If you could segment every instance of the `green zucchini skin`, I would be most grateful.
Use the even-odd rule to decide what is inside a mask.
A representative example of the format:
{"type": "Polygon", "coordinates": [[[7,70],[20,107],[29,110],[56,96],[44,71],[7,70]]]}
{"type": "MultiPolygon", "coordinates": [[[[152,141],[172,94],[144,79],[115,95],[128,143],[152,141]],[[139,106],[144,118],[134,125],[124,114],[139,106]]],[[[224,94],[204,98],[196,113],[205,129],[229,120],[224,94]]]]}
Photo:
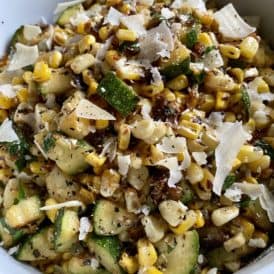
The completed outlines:
{"type": "Polygon", "coordinates": [[[75,15],[82,10],[83,10],[83,6],[81,4],[77,4],[79,5],[76,5],[69,7],[63,11],[57,20],[57,24],[61,26],[64,26],[70,23],[70,18],[71,18],[75,15]]]}
{"type": "Polygon", "coordinates": [[[174,62],[174,63],[162,69],[161,69],[160,73],[167,79],[172,79],[180,75],[181,74],[189,74],[190,72],[189,66],[190,64],[190,58],[187,58],[183,60],[178,62],[174,62]]]}

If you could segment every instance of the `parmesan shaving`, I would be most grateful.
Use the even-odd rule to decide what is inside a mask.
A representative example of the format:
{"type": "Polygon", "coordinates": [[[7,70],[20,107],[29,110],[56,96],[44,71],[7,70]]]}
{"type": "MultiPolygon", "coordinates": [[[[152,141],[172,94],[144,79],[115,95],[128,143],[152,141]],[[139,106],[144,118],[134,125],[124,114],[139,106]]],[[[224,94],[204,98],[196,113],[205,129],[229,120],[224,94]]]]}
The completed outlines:
{"type": "Polygon", "coordinates": [[[35,25],[25,25],[23,29],[23,34],[25,39],[29,41],[30,41],[34,39],[40,34],[42,33],[42,31],[40,27],[35,25]]]}
{"type": "Polygon", "coordinates": [[[110,38],[106,40],[104,44],[103,43],[99,49],[96,54],[96,58],[97,62],[98,62],[102,61],[105,57],[105,55],[107,51],[110,47],[113,39],[113,36],[110,37],[110,38]]]}
{"type": "Polygon", "coordinates": [[[219,50],[215,49],[216,50],[211,50],[210,52],[205,55],[201,61],[202,61],[206,69],[207,68],[208,70],[212,70],[216,68],[220,68],[220,67],[224,66],[224,62],[219,50]]]}
{"type": "Polygon", "coordinates": [[[261,238],[253,238],[248,241],[248,246],[258,248],[265,248],[267,245],[265,241],[261,238]]]}
{"type": "Polygon", "coordinates": [[[157,166],[162,166],[168,169],[169,171],[169,176],[168,183],[167,181],[169,187],[173,188],[182,178],[182,173],[178,164],[178,160],[177,157],[171,157],[159,161],[154,165],[157,166]]]}
{"type": "Polygon", "coordinates": [[[40,208],[41,211],[46,211],[54,209],[60,209],[66,207],[68,208],[73,207],[80,207],[84,208],[84,204],[80,201],[76,200],[71,200],[73,201],[69,201],[57,204],[45,206],[40,208]]]}
{"type": "Polygon", "coordinates": [[[82,217],[80,218],[79,235],[79,241],[82,241],[86,239],[87,234],[91,231],[92,227],[91,223],[90,222],[88,217],[82,217]]]}
{"type": "Polygon", "coordinates": [[[118,164],[119,172],[122,176],[126,176],[128,172],[129,168],[131,162],[130,155],[125,155],[127,156],[122,155],[118,155],[117,160],[118,164]]]}
{"type": "Polygon", "coordinates": [[[7,254],[8,253],[10,255],[14,255],[16,252],[17,254],[17,252],[19,249],[19,245],[16,246],[12,247],[8,250],[7,254]]]}
{"type": "Polygon", "coordinates": [[[194,152],[193,151],[192,156],[197,163],[199,165],[203,165],[207,164],[207,154],[204,152],[194,152]]]}
{"type": "Polygon", "coordinates": [[[5,119],[1,125],[0,128],[0,142],[19,142],[19,138],[14,130],[12,126],[12,122],[11,120],[5,119]]]}
{"type": "Polygon", "coordinates": [[[144,119],[148,120],[151,119],[150,113],[152,109],[151,103],[147,99],[144,99],[140,100],[138,104],[141,105],[141,113],[144,119]]]}
{"type": "Polygon", "coordinates": [[[10,84],[3,84],[5,85],[0,85],[0,93],[5,96],[11,98],[12,98],[16,97],[16,93],[14,89],[14,88],[15,87],[10,84]]]}
{"type": "Polygon", "coordinates": [[[152,80],[151,84],[157,85],[161,83],[162,81],[162,77],[158,69],[159,68],[154,67],[151,67],[150,71],[152,76],[152,80]]]}
{"type": "Polygon", "coordinates": [[[161,10],[161,14],[164,18],[168,20],[169,19],[173,18],[175,15],[174,11],[173,13],[169,8],[162,8],[161,10]]]}
{"type": "Polygon", "coordinates": [[[182,153],[185,151],[186,147],[186,141],[184,137],[167,136],[162,138],[161,143],[157,144],[156,146],[161,152],[173,154],[182,153]]]}
{"type": "Polygon", "coordinates": [[[113,26],[119,26],[120,24],[120,20],[123,16],[123,14],[121,13],[116,9],[112,7],[109,10],[109,11],[104,21],[104,24],[108,24],[108,23],[112,25],[113,26]]]}
{"type": "Polygon", "coordinates": [[[78,12],[76,15],[70,18],[70,22],[73,26],[77,26],[82,23],[87,23],[85,22],[89,21],[90,18],[87,16],[85,12],[78,12]]]}
{"type": "Polygon", "coordinates": [[[182,8],[186,6],[188,6],[195,9],[198,9],[204,12],[206,11],[206,8],[204,0],[176,0],[172,3],[171,8],[178,9],[182,8]]]}
{"type": "Polygon", "coordinates": [[[251,137],[244,129],[241,122],[234,123],[223,123],[221,127],[218,128],[216,134],[219,141],[219,145],[217,147],[215,151],[216,165],[216,172],[213,183],[213,192],[220,196],[224,182],[225,178],[229,173],[231,171],[233,162],[238,154],[239,150],[246,141],[251,139],[251,137]]]}
{"type": "Polygon", "coordinates": [[[73,1],[66,2],[60,3],[58,3],[56,8],[54,12],[54,15],[60,14],[61,13],[68,8],[78,4],[80,4],[86,1],[84,0],[75,0],[73,1]]]}
{"type": "Polygon", "coordinates": [[[116,118],[112,115],[106,111],[97,106],[88,100],[86,99],[81,99],[75,111],[76,111],[76,115],[81,118],[91,119],[96,120],[116,120],[116,118]]]}
{"type": "Polygon", "coordinates": [[[16,49],[15,53],[13,54],[8,67],[7,70],[8,71],[12,71],[20,69],[33,64],[36,62],[39,56],[39,51],[37,45],[33,46],[27,46],[20,43],[16,43],[15,47],[16,49]]]}
{"type": "Polygon", "coordinates": [[[214,14],[214,17],[218,24],[220,33],[226,38],[230,40],[235,40],[242,39],[246,37],[252,33],[256,31],[256,28],[252,27],[245,22],[240,16],[237,12],[232,4],[230,3],[218,11],[214,14]]]}
{"type": "Polygon", "coordinates": [[[126,26],[129,30],[133,30],[135,32],[140,36],[146,34],[146,30],[144,26],[145,22],[144,16],[141,14],[136,14],[138,15],[125,16],[121,17],[120,21],[121,21],[122,24],[126,26]]]}

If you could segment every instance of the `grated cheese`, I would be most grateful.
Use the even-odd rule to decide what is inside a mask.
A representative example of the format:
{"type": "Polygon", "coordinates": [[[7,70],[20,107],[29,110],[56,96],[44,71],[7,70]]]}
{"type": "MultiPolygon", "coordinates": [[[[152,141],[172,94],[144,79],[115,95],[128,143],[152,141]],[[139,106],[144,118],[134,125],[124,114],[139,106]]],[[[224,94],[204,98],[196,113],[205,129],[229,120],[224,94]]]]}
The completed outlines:
{"type": "Polygon", "coordinates": [[[8,119],[5,119],[1,125],[0,128],[0,142],[19,142],[19,138],[14,130],[12,126],[12,121],[8,119]]]}
{"type": "Polygon", "coordinates": [[[66,9],[75,5],[80,4],[86,1],[84,0],[76,0],[67,2],[59,3],[58,3],[56,8],[54,12],[54,15],[60,14],[61,13],[66,10],[66,9]]]}
{"type": "Polygon", "coordinates": [[[214,68],[219,68],[223,66],[224,66],[224,62],[219,50],[215,49],[216,50],[211,50],[210,52],[205,55],[201,61],[202,61],[206,69],[211,70],[216,69],[214,68]]]}
{"type": "Polygon", "coordinates": [[[173,13],[169,8],[162,8],[161,10],[161,14],[164,18],[168,20],[169,19],[173,18],[175,15],[174,11],[173,13]]]}
{"type": "Polygon", "coordinates": [[[203,165],[207,164],[207,154],[204,152],[194,152],[193,151],[192,156],[197,163],[199,165],[203,165]]]}
{"type": "Polygon", "coordinates": [[[188,6],[195,9],[198,9],[204,12],[206,11],[206,8],[204,0],[176,0],[172,3],[171,8],[178,9],[182,8],[186,6],[188,6]]]}
{"type": "Polygon", "coordinates": [[[76,15],[70,18],[70,22],[73,26],[77,26],[82,23],[86,23],[90,19],[85,12],[78,12],[76,15]]]}
{"type": "Polygon", "coordinates": [[[96,120],[116,120],[116,118],[112,115],[106,111],[97,106],[88,100],[86,99],[81,99],[78,105],[75,110],[77,116],[81,118],[91,119],[96,120]]]}
{"type": "Polygon", "coordinates": [[[42,33],[42,31],[40,27],[35,25],[24,25],[23,32],[24,38],[29,41],[33,40],[35,38],[40,34],[42,33]]]}
{"type": "Polygon", "coordinates": [[[104,24],[108,24],[108,23],[112,25],[113,26],[119,26],[120,24],[120,20],[123,16],[123,14],[121,13],[116,9],[112,7],[109,10],[109,11],[104,21],[104,24]]]}
{"type": "Polygon", "coordinates": [[[217,138],[219,140],[219,144],[215,150],[216,166],[216,170],[215,177],[213,183],[213,192],[220,196],[224,182],[225,178],[229,173],[231,171],[233,162],[237,156],[239,151],[242,146],[246,141],[251,139],[251,137],[244,129],[241,122],[237,122],[235,123],[224,123],[218,128],[216,132],[217,138]]]}
{"type": "Polygon", "coordinates": [[[122,24],[126,26],[129,30],[131,30],[135,32],[140,36],[146,34],[146,30],[144,26],[145,22],[145,19],[143,15],[141,14],[136,14],[138,15],[122,16],[120,20],[122,24]]]}
{"type": "Polygon", "coordinates": [[[214,17],[217,22],[219,26],[219,32],[226,38],[230,40],[236,40],[244,38],[256,31],[256,28],[250,26],[243,20],[235,9],[233,5],[230,3],[218,11],[214,14],[214,17]]]}
{"type": "Polygon", "coordinates": [[[148,120],[151,119],[150,113],[152,109],[152,108],[151,104],[148,99],[141,99],[138,103],[141,107],[141,113],[144,119],[148,120]]]}
{"type": "Polygon", "coordinates": [[[157,149],[159,149],[161,152],[173,154],[182,153],[185,151],[186,147],[186,139],[183,137],[176,137],[172,135],[170,136],[163,137],[160,143],[156,145],[157,149]]]}
{"type": "Polygon", "coordinates": [[[33,46],[27,46],[20,43],[16,43],[15,47],[16,49],[15,53],[13,54],[8,67],[7,70],[8,71],[12,71],[20,69],[33,64],[36,62],[39,56],[39,52],[38,47],[37,45],[33,46]]]}
{"type": "Polygon", "coordinates": [[[84,208],[84,204],[80,201],[76,200],[71,200],[73,201],[69,201],[57,204],[45,206],[40,208],[41,211],[46,211],[54,209],[60,209],[66,207],[70,208],[71,207],[80,207],[84,208]]]}
{"type": "Polygon", "coordinates": [[[152,80],[151,84],[157,85],[161,83],[162,81],[162,77],[160,73],[158,68],[154,67],[151,67],[150,71],[152,76],[152,80]]]}
{"type": "Polygon", "coordinates": [[[117,158],[119,172],[122,176],[126,176],[128,172],[129,168],[131,162],[130,155],[118,155],[117,158]]]}
{"type": "Polygon", "coordinates": [[[88,217],[82,217],[80,218],[79,235],[79,241],[81,241],[85,240],[88,233],[91,232],[92,226],[90,222],[88,217]]]}

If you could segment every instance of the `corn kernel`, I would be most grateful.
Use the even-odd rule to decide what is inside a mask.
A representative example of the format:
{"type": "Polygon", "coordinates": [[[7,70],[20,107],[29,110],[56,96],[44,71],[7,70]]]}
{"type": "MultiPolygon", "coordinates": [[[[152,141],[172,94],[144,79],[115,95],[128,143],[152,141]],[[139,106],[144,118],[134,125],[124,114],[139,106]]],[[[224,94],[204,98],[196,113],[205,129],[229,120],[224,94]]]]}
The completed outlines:
{"type": "Polygon", "coordinates": [[[118,136],[118,148],[121,150],[126,150],[128,148],[130,141],[131,131],[129,126],[125,124],[123,124],[119,127],[118,136]]]}
{"type": "Polygon", "coordinates": [[[107,128],[109,125],[109,121],[107,120],[96,120],[95,125],[96,129],[98,129],[98,130],[107,128]]]}
{"type": "Polygon", "coordinates": [[[140,266],[145,267],[153,266],[156,263],[157,259],[157,253],[154,247],[148,240],[144,239],[140,239],[137,243],[138,255],[138,261],[140,266]]]}
{"type": "Polygon", "coordinates": [[[128,41],[133,42],[137,39],[137,35],[136,32],[132,31],[133,30],[123,29],[119,29],[116,33],[116,38],[117,36],[118,40],[123,41],[128,41]]]}
{"type": "Polygon", "coordinates": [[[163,91],[163,96],[168,102],[172,102],[176,100],[176,97],[173,91],[172,93],[169,89],[165,88],[163,91]]]}
{"type": "Polygon", "coordinates": [[[14,106],[14,102],[13,98],[8,97],[3,95],[4,94],[0,94],[0,109],[8,110],[9,109],[13,107],[14,106]]]}
{"type": "Polygon", "coordinates": [[[0,123],[2,123],[8,116],[8,112],[6,110],[0,109],[0,123]]]}
{"type": "Polygon", "coordinates": [[[10,178],[12,176],[12,172],[10,168],[1,168],[0,171],[0,181],[6,182],[8,178],[10,178]]]}
{"type": "Polygon", "coordinates": [[[79,194],[81,198],[85,204],[90,204],[94,202],[96,198],[95,194],[93,192],[89,191],[86,189],[82,187],[79,192],[79,194]]]}
{"type": "Polygon", "coordinates": [[[62,46],[63,45],[67,42],[68,38],[68,36],[66,32],[60,29],[56,29],[54,35],[54,42],[57,44],[62,46]]]}
{"type": "Polygon", "coordinates": [[[130,256],[126,253],[124,252],[122,255],[120,261],[119,259],[119,264],[127,273],[132,274],[136,273],[137,272],[139,267],[138,265],[138,261],[136,257],[130,256]]]}
{"type": "Polygon", "coordinates": [[[98,86],[98,82],[95,80],[91,74],[91,72],[87,69],[82,72],[83,80],[88,86],[88,96],[94,95],[97,91],[98,86]]]}
{"type": "Polygon", "coordinates": [[[191,228],[195,225],[197,219],[197,215],[194,210],[189,210],[186,214],[186,216],[184,220],[176,227],[170,227],[171,230],[177,235],[181,235],[188,231],[191,228]]]}
{"type": "Polygon", "coordinates": [[[110,29],[106,26],[104,26],[100,28],[98,34],[99,34],[99,38],[103,41],[104,41],[108,38],[110,33],[110,29]]]}
{"type": "Polygon", "coordinates": [[[36,63],[34,69],[33,76],[33,80],[37,82],[44,82],[49,80],[51,76],[51,71],[47,64],[45,62],[41,61],[41,62],[36,63]]]}
{"type": "Polygon", "coordinates": [[[199,109],[207,112],[212,110],[215,106],[215,97],[213,95],[209,94],[205,94],[199,98],[202,98],[200,99],[198,107],[199,109]]]}
{"type": "Polygon", "coordinates": [[[259,48],[259,44],[257,40],[253,37],[249,36],[242,41],[240,45],[241,56],[242,56],[247,59],[253,59],[253,58],[256,54],[259,48]]]}
{"type": "Polygon", "coordinates": [[[229,103],[229,100],[230,94],[226,92],[218,91],[216,94],[216,102],[215,106],[216,110],[224,110],[228,107],[229,103]]]}
{"type": "Polygon", "coordinates": [[[155,267],[153,265],[152,267],[146,268],[143,273],[146,274],[162,274],[164,273],[155,267]]]}
{"type": "Polygon", "coordinates": [[[27,102],[29,97],[29,93],[27,89],[25,88],[20,89],[17,93],[17,97],[20,102],[20,103],[25,102],[27,102]]]}
{"type": "Polygon", "coordinates": [[[226,123],[227,122],[232,122],[232,123],[236,121],[236,115],[232,112],[226,112],[225,115],[224,119],[226,123]]]}
{"type": "Polygon", "coordinates": [[[254,79],[253,82],[255,86],[256,84],[257,90],[260,93],[266,93],[270,91],[269,85],[266,82],[262,77],[258,77],[254,79]]]}
{"type": "MultiPolygon", "coordinates": [[[[49,220],[53,223],[55,222],[55,220],[58,209],[50,209],[52,210],[48,210],[47,209],[46,214],[49,220]]],[[[45,201],[45,206],[48,206],[57,204],[57,202],[52,198],[50,198],[45,201]]]]}
{"type": "Polygon", "coordinates": [[[251,176],[247,176],[245,179],[246,182],[253,184],[258,184],[258,183],[257,179],[251,176]]]}
{"type": "Polygon", "coordinates": [[[231,75],[235,77],[238,83],[242,83],[244,79],[244,71],[242,69],[238,68],[232,68],[229,72],[231,75]]]}
{"type": "Polygon", "coordinates": [[[105,59],[106,61],[109,65],[114,67],[115,66],[117,61],[120,59],[120,55],[119,55],[118,51],[114,50],[108,50],[105,55],[105,59]]]}
{"type": "Polygon", "coordinates": [[[264,170],[268,168],[269,168],[271,162],[271,158],[267,155],[263,155],[265,156],[262,156],[259,160],[252,162],[248,164],[249,169],[253,172],[260,173],[264,170]]]}
{"type": "Polygon", "coordinates": [[[177,130],[178,134],[184,137],[194,140],[198,138],[200,133],[202,129],[202,125],[201,125],[197,123],[191,122],[186,120],[182,120],[177,130]]]}
{"type": "Polygon", "coordinates": [[[173,79],[167,83],[167,87],[171,89],[172,90],[176,90],[178,91],[186,88],[187,86],[188,88],[188,79],[186,75],[182,74],[183,75],[180,75],[173,79]]]}
{"type": "Polygon", "coordinates": [[[122,0],[107,0],[106,3],[107,5],[111,7],[112,6],[118,5],[122,3],[122,0]]]}
{"type": "Polygon", "coordinates": [[[29,167],[31,172],[34,174],[42,175],[47,173],[48,172],[44,165],[44,163],[36,161],[34,161],[30,163],[29,167]]]}
{"type": "Polygon", "coordinates": [[[85,26],[86,26],[85,22],[81,22],[77,25],[76,30],[76,32],[79,34],[85,34],[86,30],[85,26]]]}
{"type": "Polygon", "coordinates": [[[25,73],[24,71],[23,78],[23,79],[26,84],[30,84],[32,80],[32,75],[34,74],[30,71],[26,71],[25,73]]]}
{"type": "Polygon", "coordinates": [[[197,184],[197,183],[202,181],[204,177],[204,172],[202,168],[197,164],[193,162],[192,162],[188,168],[187,167],[186,175],[186,179],[189,180],[191,184],[197,184]]]}
{"type": "Polygon", "coordinates": [[[60,67],[61,64],[63,59],[62,53],[58,51],[54,51],[50,53],[49,60],[49,65],[51,68],[55,68],[55,69],[59,67],[60,67]]]}
{"type": "Polygon", "coordinates": [[[24,79],[20,76],[17,76],[13,77],[12,81],[12,85],[19,85],[24,84],[24,79]]]}
{"type": "Polygon", "coordinates": [[[123,3],[121,7],[119,9],[121,13],[128,15],[130,13],[131,9],[131,7],[129,3],[123,3]]]}
{"type": "Polygon", "coordinates": [[[250,132],[254,132],[256,128],[256,124],[254,119],[250,118],[246,124],[245,123],[245,128],[250,132]]]}
{"type": "Polygon", "coordinates": [[[96,153],[94,152],[92,152],[88,154],[85,158],[85,159],[89,164],[95,168],[99,168],[103,166],[106,160],[106,157],[102,156],[100,156],[96,153]]]}
{"type": "Polygon", "coordinates": [[[209,33],[203,32],[201,33],[199,33],[198,38],[198,42],[205,46],[205,47],[209,47],[213,46],[212,40],[211,39],[209,35],[207,34],[209,33]]]}
{"type": "Polygon", "coordinates": [[[237,103],[241,101],[242,100],[242,96],[241,92],[237,92],[237,93],[231,95],[230,98],[230,102],[232,105],[237,103]]]}
{"type": "Polygon", "coordinates": [[[236,234],[240,232],[242,232],[247,240],[251,238],[254,232],[255,228],[255,226],[249,221],[245,218],[241,217],[237,217],[237,218],[233,220],[231,228],[231,232],[232,234],[236,234]]]}
{"type": "Polygon", "coordinates": [[[205,224],[205,220],[203,215],[201,211],[199,210],[195,210],[195,212],[197,216],[196,223],[195,221],[194,227],[196,228],[200,228],[204,226],[205,224]]]}
{"type": "Polygon", "coordinates": [[[221,54],[226,57],[232,59],[238,59],[240,56],[240,49],[237,48],[237,47],[230,45],[224,44],[222,44],[219,46],[221,54]]]}
{"type": "Polygon", "coordinates": [[[232,166],[232,170],[235,171],[236,170],[241,166],[242,162],[238,159],[237,158],[233,161],[232,166]]]}
{"type": "Polygon", "coordinates": [[[231,251],[241,247],[246,243],[246,240],[243,233],[241,232],[236,235],[228,240],[224,242],[224,247],[227,252],[231,252],[231,251]]]}
{"type": "Polygon", "coordinates": [[[147,85],[143,85],[141,91],[142,95],[146,97],[154,97],[160,93],[164,90],[164,84],[161,80],[161,82],[153,84],[147,85]]]}
{"type": "Polygon", "coordinates": [[[263,152],[262,150],[250,145],[243,145],[240,150],[237,157],[242,163],[251,163],[260,159],[263,157],[263,152]]]}
{"type": "Polygon", "coordinates": [[[90,50],[92,45],[94,45],[96,41],[96,38],[92,35],[86,35],[85,37],[80,40],[78,45],[79,49],[79,51],[81,54],[86,52],[90,50]]]}

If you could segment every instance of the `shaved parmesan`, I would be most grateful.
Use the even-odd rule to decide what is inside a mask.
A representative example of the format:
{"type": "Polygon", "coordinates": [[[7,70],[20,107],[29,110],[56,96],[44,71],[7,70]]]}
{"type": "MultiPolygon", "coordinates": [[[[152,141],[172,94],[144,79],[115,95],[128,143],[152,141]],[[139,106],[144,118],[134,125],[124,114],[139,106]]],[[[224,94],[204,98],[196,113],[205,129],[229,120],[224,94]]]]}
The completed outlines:
{"type": "Polygon", "coordinates": [[[78,13],[74,16],[70,18],[70,22],[73,26],[77,26],[82,23],[87,23],[85,22],[89,21],[90,18],[87,16],[85,12],[80,12],[78,13]]]}
{"type": "Polygon", "coordinates": [[[218,24],[220,33],[226,38],[230,40],[236,40],[244,38],[256,31],[256,28],[252,27],[245,22],[240,16],[237,12],[232,4],[230,3],[218,11],[214,14],[214,17],[218,24]]]}
{"type": "Polygon", "coordinates": [[[104,44],[103,43],[97,52],[96,55],[96,60],[100,62],[101,61],[105,58],[105,55],[107,51],[110,47],[113,39],[113,36],[110,37],[110,38],[106,40],[104,44]]]}
{"type": "Polygon", "coordinates": [[[115,63],[115,67],[117,71],[123,75],[127,75],[125,74],[130,73],[136,74],[140,76],[144,76],[144,73],[143,68],[140,63],[134,60],[127,60],[124,56],[117,61],[115,63]]]}
{"type": "Polygon", "coordinates": [[[24,38],[29,41],[33,40],[35,38],[40,34],[42,33],[42,31],[40,27],[35,25],[25,25],[23,31],[24,38]]]}
{"type": "Polygon", "coordinates": [[[17,135],[12,126],[12,121],[7,119],[5,119],[1,125],[0,128],[0,142],[14,142],[19,141],[19,139],[17,135]]]}
{"type": "Polygon", "coordinates": [[[248,246],[258,248],[265,248],[267,245],[265,241],[261,238],[252,238],[254,239],[250,239],[248,242],[248,246]]]}
{"type": "Polygon", "coordinates": [[[80,218],[79,235],[79,241],[81,241],[85,240],[86,237],[89,232],[91,231],[92,227],[92,226],[90,222],[88,217],[82,217],[80,218]]]}
{"type": "Polygon", "coordinates": [[[173,154],[182,153],[185,151],[186,147],[186,141],[184,137],[167,136],[162,138],[161,143],[157,144],[156,146],[161,152],[173,154]]]}
{"type": "Polygon", "coordinates": [[[251,137],[244,129],[241,122],[237,122],[235,123],[224,123],[218,128],[216,132],[217,138],[219,140],[219,144],[215,150],[216,166],[216,172],[213,183],[213,192],[217,194],[217,195],[221,195],[222,188],[226,177],[229,173],[231,171],[233,162],[238,154],[239,150],[246,141],[251,139],[251,137]]]}
{"type": "Polygon", "coordinates": [[[171,157],[159,161],[154,165],[157,166],[162,166],[168,169],[169,171],[169,173],[168,186],[172,188],[175,187],[176,183],[178,183],[182,178],[182,173],[178,164],[178,160],[177,157],[171,157]]]}
{"type": "Polygon", "coordinates": [[[14,88],[15,87],[10,84],[3,84],[5,85],[0,85],[0,93],[5,96],[11,98],[12,98],[16,97],[16,93],[14,89],[14,88]]]}
{"type": "Polygon", "coordinates": [[[127,156],[122,155],[118,155],[117,159],[119,171],[120,174],[124,176],[127,175],[129,168],[131,162],[130,155],[125,155],[127,156]]]}
{"type": "Polygon", "coordinates": [[[169,8],[162,8],[161,10],[161,14],[164,18],[168,20],[169,19],[173,18],[175,15],[174,11],[173,13],[169,8]]]}
{"type": "Polygon", "coordinates": [[[138,15],[125,16],[121,17],[120,22],[124,25],[130,30],[132,30],[136,32],[139,36],[144,35],[146,32],[146,30],[144,26],[145,22],[144,16],[141,14],[136,14],[138,15]]]}
{"type": "Polygon", "coordinates": [[[224,114],[225,113],[219,112],[211,112],[208,118],[207,117],[207,122],[210,126],[214,128],[219,127],[223,124],[224,114]]]}
{"type": "Polygon", "coordinates": [[[255,67],[247,69],[244,71],[244,78],[248,78],[257,77],[259,74],[259,72],[257,68],[255,67]]]}
{"type": "Polygon", "coordinates": [[[193,151],[192,156],[197,163],[199,165],[203,165],[207,164],[207,154],[204,152],[194,152],[193,151]]]}
{"type": "Polygon", "coordinates": [[[150,113],[152,109],[152,107],[150,101],[146,99],[141,99],[143,100],[140,100],[138,104],[141,105],[141,113],[144,119],[151,119],[150,113]]]}
{"type": "Polygon", "coordinates": [[[123,16],[123,14],[121,13],[116,9],[112,7],[109,10],[109,11],[104,21],[104,24],[108,24],[108,23],[114,26],[119,26],[120,24],[120,20],[123,16]]]}
{"type": "Polygon", "coordinates": [[[66,207],[68,208],[73,207],[80,207],[84,208],[84,204],[80,201],[76,200],[71,200],[73,201],[69,201],[65,202],[52,205],[45,206],[40,208],[41,211],[46,211],[54,209],[60,209],[66,207]]]}
{"type": "Polygon", "coordinates": [[[17,252],[19,249],[19,245],[16,246],[12,247],[8,250],[7,254],[8,253],[10,255],[12,255],[16,253],[17,253],[17,252]]]}
{"type": "Polygon", "coordinates": [[[183,7],[188,6],[195,9],[198,9],[204,12],[206,11],[206,8],[204,0],[176,0],[172,3],[171,8],[178,9],[182,8],[183,7]]]}
{"type": "Polygon", "coordinates": [[[60,3],[58,3],[56,8],[54,12],[54,15],[60,14],[61,13],[68,8],[78,4],[80,4],[86,1],[84,0],[75,0],[73,1],[66,2],[60,3]]]}
{"type": "Polygon", "coordinates": [[[150,70],[152,77],[152,82],[150,83],[157,85],[161,83],[162,81],[162,77],[158,69],[159,68],[153,67],[152,66],[150,70]]]}
{"type": "Polygon", "coordinates": [[[224,66],[224,62],[219,50],[215,49],[216,50],[211,50],[210,52],[205,55],[201,61],[202,61],[206,69],[207,68],[208,70],[212,70],[216,68],[220,68],[220,67],[224,66]]]}
{"type": "Polygon", "coordinates": [[[11,59],[9,65],[7,69],[7,71],[12,71],[20,69],[26,67],[26,66],[34,64],[37,60],[39,56],[39,51],[37,45],[33,46],[27,46],[17,42],[15,46],[16,50],[11,59]]]}
{"type": "Polygon", "coordinates": [[[97,120],[116,120],[116,118],[112,115],[106,111],[97,106],[88,100],[86,99],[81,99],[75,111],[77,116],[83,118],[97,120]]]}

